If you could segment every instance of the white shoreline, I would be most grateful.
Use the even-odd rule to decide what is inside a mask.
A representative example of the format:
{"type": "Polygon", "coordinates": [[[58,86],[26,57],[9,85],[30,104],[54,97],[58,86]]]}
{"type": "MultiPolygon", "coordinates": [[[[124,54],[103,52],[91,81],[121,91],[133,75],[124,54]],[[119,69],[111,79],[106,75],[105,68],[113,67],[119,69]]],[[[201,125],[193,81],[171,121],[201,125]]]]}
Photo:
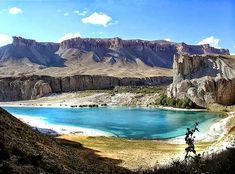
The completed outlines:
{"type": "MultiPolygon", "coordinates": [[[[227,127],[227,124],[231,118],[235,117],[235,112],[230,112],[227,114],[228,116],[217,121],[210,126],[208,132],[204,133],[200,132],[195,132],[195,141],[197,142],[201,141],[202,142],[209,142],[220,141],[224,136],[228,134],[229,131],[227,127]]],[[[167,140],[167,142],[172,143],[181,144],[185,144],[184,136],[178,136],[180,137],[173,138],[169,140],[167,140]]]]}
{"type": "MultiPolygon", "coordinates": [[[[48,108],[83,108],[78,106],[76,107],[71,107],[75,105],[73,104],[61,104],[55,103],[57,104],[52,104],[40,103],[36,105],[25,103],[19,103],[17,100],[15,104],[13,104],[14,102],[0,102],[0,107],[31,107],[48,108]],[[10,104],[8,103],[12,103],[10,104]]],[[[163,106],[152,106],[148,107],[144,106],[136,106],[136,108],[141,108],[158,109],[166,110],[177,111],[183,111],[201,112],[205,112],[209,110],[205,109],[193,109],[179,108],[163,106]]],[[[109,107],[128,107],[128,106],[120,106],[106,105],[109,107]]],[[[92,103],[88,103],[84,104],[84,103],[80,105],[85,105],[94,104],[92,103]]],[[[102,106],[98,105],[100,106],[98,107],[104,107],[102,106]]],[[[133,107],[134,106],[130,106],[129,107],[133,107]]],[[[87,108],[89,108],[88,106],[87,108]]]]}
{"type": "Polygon", "coordinates": [[[115,135],[111,133],[95,129],[89,128],[85,128],[74,126],[59,125],[48,123],[41,117],[33,117],[25,115],[11,114],[23,122],[43,133],[50,135],[57,135],[72,134],[80,136],[99,136],[114,137],[115,135]]]}
{"type": "Polygon", "coordinates": [[[206,109],[193,109],[179,108],[164,106],[156,106],[155,108],[166,110],[179,111],[187,111],[200,112],[204,112],[209,110],[206,109]]]}
{"type": "MultiPolygon", "coordinates": [[[[90,128],[74,127],[76,126],[58,125],[47,123],[44,119],[43,121],[43,117],[33,117],[25,115],[21,115],[13,114],[14,116],[22,121],[43,133],[54,135],[72,134],[80,136],[102,136],[111,137],[115,137],[117,136],[111,133],[99,130],[90,128]]],[[[204,133],[200,132],[195,134],[196,136],[196,141],[211,142],[220,139],[225,135],[227,134],[229,130],[227,130],[226,125],[227,123],[231,118],[235,116],[235,114],[228,114],[228,117],[222,119],[218,121],[217,121],[211,125],[208,132],[204,133]]],[[[181,144],[185,144],[184,140],[184,136],[178,136],[180,137],[171,138],[166,140],[166,142],[171,143],[181,144]]],[[[39,106],[17,105],[2,105],[0,106],[15,107],[36,107],[53,108],[57,108],[59,107],[51,106],[39,106]]],[[[61,107],[58,108],[71,108],[70,106],[64,107],[59,106],[61,107]]],[[[168,108],[163,108],[166,109],[170,109],[168,108]]]]}

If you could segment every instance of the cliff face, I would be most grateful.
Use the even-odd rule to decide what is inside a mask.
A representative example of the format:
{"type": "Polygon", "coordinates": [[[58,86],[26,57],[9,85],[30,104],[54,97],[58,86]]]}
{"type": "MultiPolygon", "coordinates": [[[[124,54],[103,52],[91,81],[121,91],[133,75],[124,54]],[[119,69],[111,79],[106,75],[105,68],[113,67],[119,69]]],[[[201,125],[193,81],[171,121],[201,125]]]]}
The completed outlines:
{"type": "Polygon", "coordinates": [[[31,40],[18,37],[13,37],[13,43],[9,45],[0,48],[0,61],[5,62],[3,61],[12,60],[26,58],[33,63],[49,67],[58,66],[64,67],[64,61],[68,61],[72,58],[76,58],[78,60],[82,57],[84,57],[84,54],[91,53],[94,61],[93,63],[98,62],[109,62],[110,64],[114,64],[120,60],[125,62],[129,62],[136,63],[137,59],[142,61],[145,65],[153,67],[158,67],[171,68],[173,61],[173,55],[177,53],[198,54],[214,53],[219,54],[229,54],[229,51],[225,49],[218,49],[211,47],[208,45],[188,45],[184,43],[176,43],[159,40],[157,41],[133,40],[123,40],[119,38],[103,39],[77,38],[66,40],[61,43],[36,42],[35,40],[31,40]],[[73,52],[71,56],[71,51],[73,52]]]}
{"type": "Polygon", "coordinates": [[[107,57],[120,58],[124,57],[130,60],[134,61],[137,59],[139,59],[147,65],[150,66],[154,66],[167,68],[171,68],[173,62],[173,58],[174,54],[178,53],[197,54],[206,54],[210,53],[223,54],[229,54],[229,51],[225,49],[218,49],[211,47],[208,45],[188,45],[184,43],[176,43],[164,41],[159,40],[159,41],[132,40],[123,40],[119,38],[103,39],[89,39],[75,38],[64,41],[60,44],[60,50],[75,49],[86,50],[84,51],[92,52],[98,57],[97,61],[101,61],[107,57]]]}
{"type": "Polygon", "coordinates": [[[59,44],[53,43],[43,43],[37,42],[34,40],[25,39],[20,37],[13,37],[13,43],[2,47],[0,49],[0,62],[14,61],[16,62],[21,60],[22,59],[28,59],[31,63],[50,67],[57,66],[63,66],[63,59],[55,53],[59,48],[59,44]]]}
{"type": "Polygon", "coordinates": [[[216,56],[211,55],[203,56],[197,55],[191,56],[185,55],[175,56],[173,67],[173,71],[174,75],[173,79],[173,83],[168,87],[167,92],[169,97],[178,98],[182,99],[187,97],[200,106],[204,107],[208,104],[217,103],[225,105],[230,105],[235,104],[235,59],[228,56],[216,56]]]}
{"type": "Polygon", "coordinates": [[[38,76],[34,76],[13,78],[14,77],[4,78],[0,79],[0,101],[8,101],[23,100],[34,99],[38,98],[54,93],[71,92],[83,90],[104,89],[110,89],[116,86],[129,86],[152,85],[158,85],[169,84],[172,82],[172,78],[163,76],[147,78],[120,78],[105,76],[96,76],[82,75],[63,77],[59,78],[48,76],[38,76]]]}

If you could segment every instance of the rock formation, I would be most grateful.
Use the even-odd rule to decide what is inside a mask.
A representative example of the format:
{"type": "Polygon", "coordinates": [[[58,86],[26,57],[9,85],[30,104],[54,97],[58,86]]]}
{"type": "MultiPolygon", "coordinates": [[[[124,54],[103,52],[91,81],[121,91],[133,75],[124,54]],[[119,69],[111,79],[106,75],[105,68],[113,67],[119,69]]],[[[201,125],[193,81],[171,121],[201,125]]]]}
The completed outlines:
{"type": "MultiPolygon", "coordinates": [[[[103,89],[112,88],[116,86],[133,86],[144,85],[167,84],[171,83],[171,70],[173,59],[173,55],[177,53],[198,54],[212,53],[225,54],[229,54],[229,51],[225,49],[218,49],[205,45],[188,45],[184,43],[175,43],[161,40],[157,41],[131,40],[123,40],[119,38],[101,39],[77,38],[66,40],[60,43],[38,42],[34,40],[25,39],[20,37],[13,37],[13,43],[0,48],[0,101],[22,100],[38,98],[56,92],[65,92],[92,89],[103,89]]],[[[230,74],[227,70],[225,73],[230,74]]]]}
{"type": "Polygon", "coordinates": [[[160,40],[156,41],[134,40],[123,40],[119,38],[104,39],[82,38],[75,38],[64,41],[60,43],[37,42],[34,40],[26,39],[19,37],[13,37],[13,43],[6,46],[0,48],[0,62],[11,60],[26,58],[33,63],[49,67],[54,66],[64,66],[64,60],[68,61],[72,58],[76,58],[79,60],[83,55],[88,53],[92,54],[93,62],[108,62],[113,65],[117,60],[121,60],[125,62],[130,62],[135,63],[137,59],[142,61],[146,66],[156,67],[171,68],[173,61],[173,57],[176,53],[199,54],[215,53],[218,54],[229,54],[229,51],[226,49],[218,49],[211,47],[208,45],[188,45],[184,43],[177,43],[160,40]],[[72,55],[68,53],[73,52],[72,55]]]}
{"type": "Polygon", "coordinates": [[[8,101],[23,100],[34,99],[39,98],[52,93],[72,92],[77,91],[83,90],[106,89],[111,89],[117,86],[129,86],[152,85],[169,84],[172,82],[172,78],[163,76],[146,78],[119,78],[107,76],[99,76],[81,75],[62,77],[40,76],[35,75],[33,76],[12,77],[4,78],[0,78],[0,101],[8,101]]]}
{"type": "Polygon", "coordinates": [[[191,56],[187,55],[181,55],[179,56],[175,56],[173,66],[173,72],[174,74],[173,79],[173,83],[168,87],[167,91],[167,95],[174,98],[178,99],[189,98],[195,103],[200,106],[205,107],[210,104],[214,103],[218,103],[224,105],[230,105],[235,104],[235,59],[229,56],[215,55],[202,55],[204,56],[196,55],[191,56]]]}
{"type": "Polygon", "coordinates": [[[31,99],[34,99],[42,97],[47,95],[53,92],[52,91],[52,90],[49,84],[44,82],[43,80],[40,80],[36,82],[33,88],[32,95],[31,94],[31,99]]]}

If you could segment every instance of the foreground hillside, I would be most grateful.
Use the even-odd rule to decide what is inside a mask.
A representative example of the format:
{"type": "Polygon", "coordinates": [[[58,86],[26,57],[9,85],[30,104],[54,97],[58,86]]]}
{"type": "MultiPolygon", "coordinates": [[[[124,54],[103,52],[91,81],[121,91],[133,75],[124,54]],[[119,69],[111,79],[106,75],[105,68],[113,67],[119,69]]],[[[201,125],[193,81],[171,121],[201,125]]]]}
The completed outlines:
{"type": "MultiPolygon", "coordinates": [[[[206,172],[219,174],[224,173],[231,174],[234,170],[235,153],[234,146],[219,154],[213,154],[208,158],[202,160],[188,165],[182,162],[172,162],[172,165],[169,164],[170,160],[169,157],[173,157],[172,155],[184,154],[184,149],[183,145],[177,145],[165,143],[160,141],[140,140],[129,140],[116,138],[92,137],[86,138],[73,135],[63,136],[58,139],[45,135],[31,129],[30,127],[18,120],[2,109],[0,109],[0,173],[9,174],[17,174],[58,173],[74,174],[85,173],[144,173],[165,173],[163,174],[172,173],[199,173],[206,172]],[[158,160],[168,156],[169,161],[165,161],[166,167],[159,167],[158,160]],[[118,166],[121,164],[128,168],[135,164],[135,172],[118,166]],[[141,166],[145,164],[153,166],[149,170],[141,166]],[[149,160],[153,163],[148,164],[149,160]]],[[[229,127],[233,127],[232,128],[228,135],[224,138],[233,137],[233,144],[235,143],[234,134],[234,120],[229,127]]],[[[201,152],[208,144],[199,144],[196,144],[197,152],[201,152]]],[[[223,143],[221,140],[216,148],[221,147],[223,143]]],[[[213,152],[217,152],[215,148],[213,152]]]]}
{"type": "Polygon", "coordinates": [[[213,53],[218,54],[229,54],[228,49],[218,49],[211,47],[208,45],[188,45],[184,43],[177,43],[160,40],[155,41],[135,40],[123,40],[119,38],[102,39],[82,38],[77,38],[66,40],[60,43],[37,42],[34,40],[26,39],[19,37],[13,37],[13,43],[2,47],[0,47],[0,76],[11,76],[30,75],[34,74],[41,75],[66,76],[75,75],[106,75],[118,77],[136,77],[169,76],[173,75],[171,69],[174,55],[183,53],[190,54],[209,54],[213,53]]]}
{"type": "Polygon", "coordinates": [[[0,109],[0,173],[10,174],[11,173],[28,174],[47,173],[55,173],[59,174],[72,173],[125,173],[129,171],[117,166],[121,161],[108,158],[104,158],[96,155],[94,150],[88,149],[83,147],[80,143],[76,143],[64,140],[55,139],[55,138],[44,135],[34,130],[11,115],[2,109],[0,109]]]}

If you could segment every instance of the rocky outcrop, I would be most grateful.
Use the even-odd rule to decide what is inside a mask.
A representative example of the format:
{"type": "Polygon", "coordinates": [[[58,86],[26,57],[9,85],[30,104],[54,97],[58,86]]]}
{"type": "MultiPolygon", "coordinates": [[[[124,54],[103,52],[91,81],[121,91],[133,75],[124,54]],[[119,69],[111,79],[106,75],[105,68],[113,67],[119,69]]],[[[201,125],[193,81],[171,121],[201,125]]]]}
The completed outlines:
{"type": "Polygon", "coordinates": [[[52,93],[72,92],[76,91],[85,90],[112,89],[116,86],[129,86],[152,85],[161,85],[165,84],[166,85],[172,83],[172,78],[163,76],[146,78],[119,78],[108,76],[100,76],[80,75],[64,77],[39,76],[38,76],[34,75],[35,76],[31,76],[0,78],[0,101],[10,101],[23,100],[34,99],[39,98],[52,93]]]}
{"type": "Polygon", "coordinates": [[[110,62],[107,60],[112,60],[109,64],[114,64],[120,60],[130,63],[136,63],[139,59],[146,65],[153,67],[158,67],[171,68],[173,62],[173,58],[174,54],[178,53],[197,54],[206,54],[210,53],[223,54],[229,54],[229,51],[226,49],[218,49],[211,47],[208,45],[188,45],[184,43],[177,43],[160,40],[155,41],[135,40],[123,40],[119,38],[102,39],[86,38],[75,38],[64,41],[60,43],[36,42],[35,40],[25,39],[21,37],[13,37],[13,43],[6,46],[0,48],[0,61],[16,60],[26,58],[33,63],[50,67],[57,66],[64,67],[64,61],[76,58],[78,60],[83,57],[88,53],[93,54],[93,63],[100,62],[110,62]],[[73,51],[72,55],[70,54],[72,50],[73,51]]]}
{"type": "Polygon", "coordinates": [[[49,94],[52,93],[52,90],[49,84],[44,82],[43,80],[40,80],[36,82],[33,88],[32,92],[31,99],[35,99],[40,98],[49,94]]]}
{"type": "Polygon", "coordinates": [[[185,55],[175,56],[173,67],[174,76],[173,79],[173,83],[168,87],[167,91],[167,95],[176,99],[189,98],[195,103],[200,106],[205,107],[210,104],[214,103],[218,103],[224,105],[230,105],[235,104],[235,59],[228,56],[224,56],[220,55],[217,56],[213,55],[206,55],[202,56],[198,55],[191,56],[185,55]]]}

